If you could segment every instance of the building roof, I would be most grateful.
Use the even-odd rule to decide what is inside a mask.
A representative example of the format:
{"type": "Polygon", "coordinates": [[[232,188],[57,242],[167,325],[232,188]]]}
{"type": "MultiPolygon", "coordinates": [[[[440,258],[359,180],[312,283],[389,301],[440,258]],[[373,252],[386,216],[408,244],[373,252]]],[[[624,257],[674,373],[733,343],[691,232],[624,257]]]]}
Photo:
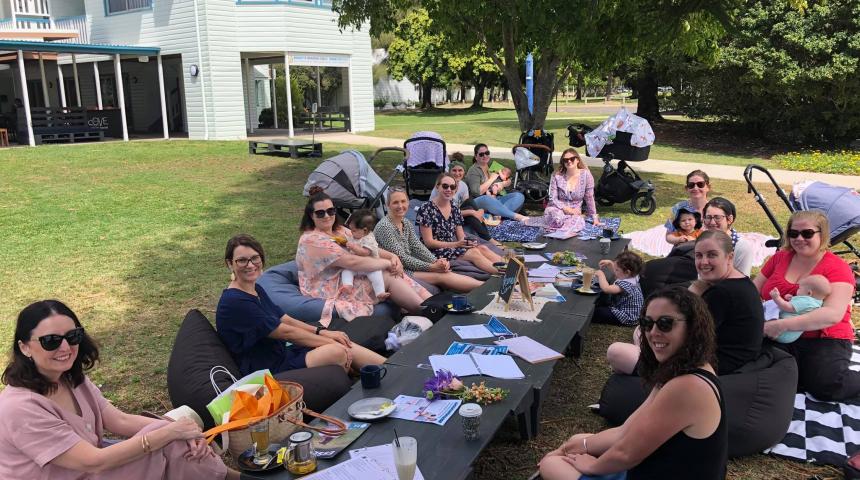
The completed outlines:
{"type": "Polygon", "coordinates": [[[150,56],[159,54],[161,49],[156,47],[94,44],[64,43],[37,41],[5,40],[0,40],[0,51],[14,51],[21,50],[27,52],[43,52],[77,54],[116,55],[114,54],[127,55],[150,56]]]}

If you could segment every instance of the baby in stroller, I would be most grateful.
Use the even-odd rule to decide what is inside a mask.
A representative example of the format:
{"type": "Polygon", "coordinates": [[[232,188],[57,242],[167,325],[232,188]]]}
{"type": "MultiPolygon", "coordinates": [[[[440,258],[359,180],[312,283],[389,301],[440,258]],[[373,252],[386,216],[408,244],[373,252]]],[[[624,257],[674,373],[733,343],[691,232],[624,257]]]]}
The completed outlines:
{"type": "MultiPolygon", "coordinates": [[[[379,247],[374,234],[374,230],[376,223],[376,217],[370,209],[362,209],[354,212],[348,219],[346,225],[351,231],[356,241],[346,243],[345,248],[355,255],[379,258],[379,247]]],[[[383,275],[381,270],[358,274],[365,275],[370,281],[376,298],[381,302],[386,300],[390,295],[385,288],[383,275]]],[[[347,269],[343,269],[341,275],[342,288],[352,289],[354,277],[357,273],[347,269]]]]}
{"type": "MultiPolygon", "coordinates": [[[[795,296],[787,295],[787,299],[782,298],[778,289],[774,288],[770,292],[771,300],[765,302],[765,319],[769,320],[786,318],[804,314],[821,307],[825,299],[831,292],[830,282],[823,275],[810,275],[799,279],[798,284],[798,290],[795,296]]],[[[798,331],[785,331],[777,337],[776,341],[782,343],[792,343],[804,332],[798,331]]]]}

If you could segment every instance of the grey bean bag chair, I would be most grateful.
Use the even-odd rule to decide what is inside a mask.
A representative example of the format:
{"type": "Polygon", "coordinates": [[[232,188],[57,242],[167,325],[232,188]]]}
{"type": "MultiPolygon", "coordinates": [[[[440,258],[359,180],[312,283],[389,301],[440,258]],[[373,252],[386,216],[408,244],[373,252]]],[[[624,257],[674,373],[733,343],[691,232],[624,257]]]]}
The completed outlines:
{"type": "MultiPolygon", "coordinates": [[[[719,377],[724,395],[728,426],[728,454],[730,458],[759,453],[779,442],[786,435],[794,410],[794,400],[797,386],[798,370],[794,357],[779,349],[765,346],[759,358],[741,368],[738,372],[719,377]]],[[[614,424],[621,424],[642,404],[647,396],[639,376],[612,374],[605,385],[600,398],[598,413],[614,424]]]]}
{"type": "MultiPolygon", "coordinates": [[[[214,426],[214,422],[205,406],[217,395],[211,384],[209,374],[212,367],[222,365],[235,376],[240,379],[238,367],[207,318],[200,311],[193,309],[188,312],[176,336],[167,371],[167,381],[170,400],[174,407],[186,405],[193,409],[204,421],[204,430],[214,426]]],[[[352,382],[343,369],[337,366],[326,366],[292,370],[275,374],[276,379],[300,383],[304,388],[304,400],[309,408],[318,412],[322,412],[350,390],[352,382]]],[[[221,389],[229,387],[233,382],[225,375],[218,375],[215,380],[221,389]]]]}

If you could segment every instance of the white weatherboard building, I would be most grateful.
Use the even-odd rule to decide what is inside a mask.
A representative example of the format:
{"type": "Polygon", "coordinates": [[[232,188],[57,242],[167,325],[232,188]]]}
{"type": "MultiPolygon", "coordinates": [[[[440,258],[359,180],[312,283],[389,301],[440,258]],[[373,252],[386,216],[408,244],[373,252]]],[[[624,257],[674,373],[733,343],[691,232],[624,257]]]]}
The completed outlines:
{"type": "MultiPolygon", "coordinates": [[[[243,139],[256,128],[261,108],[277,105],[270,97],[275,91],[260,80],[272,81],[273,65],[288,69],[295,66],[336,67],[342,72],[342,94],[336,95],[338,105],[320,105],[328,112],[337,112],[352,132],[374,129],[370,39],[367,30],[340,32],[329,0],[0,0],[0,119],[32,145],[34,129],[39,142],[40,120],[56,126],[55,116],[72,110],[85,116],[90,127],[111,124],[105,135],[128,138],[129,133],[152,134],[186,133],[191,139],[243,139]]],[[[300,126],[288,107],[288,125],[279,125],[291,134],[300,126]]],[[[286,96],[288,104],[303,101],[286,96]]]]}

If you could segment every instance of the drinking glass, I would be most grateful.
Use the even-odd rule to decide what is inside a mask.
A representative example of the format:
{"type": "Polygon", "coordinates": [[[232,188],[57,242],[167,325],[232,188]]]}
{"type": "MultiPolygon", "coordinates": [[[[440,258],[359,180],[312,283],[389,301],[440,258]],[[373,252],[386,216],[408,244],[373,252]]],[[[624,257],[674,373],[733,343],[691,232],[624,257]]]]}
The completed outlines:
{"type": "Polygon", "coordinates": [[[257,465],[266,465],[271,461],[272,455],[268,452],[269,448],[269,427],[268,420],[266,419],[249,426],[251,440],[254,446],[254,457],[253,462],[257,465]]]}
{"type": "Polygon", "coordinates": [[[399,448],[397,441],[392,442],[395,466],[399,480],[413,480],[415,475],[417,456],[417,440],[412,437],[399,437],[399,448]]]}
{"type": "Polygon", "coordinates": [[[592,282],[595,270],[591,268],[583,268],[583,283],[582,290],[589,291],[592,289],[592,282]]]}

